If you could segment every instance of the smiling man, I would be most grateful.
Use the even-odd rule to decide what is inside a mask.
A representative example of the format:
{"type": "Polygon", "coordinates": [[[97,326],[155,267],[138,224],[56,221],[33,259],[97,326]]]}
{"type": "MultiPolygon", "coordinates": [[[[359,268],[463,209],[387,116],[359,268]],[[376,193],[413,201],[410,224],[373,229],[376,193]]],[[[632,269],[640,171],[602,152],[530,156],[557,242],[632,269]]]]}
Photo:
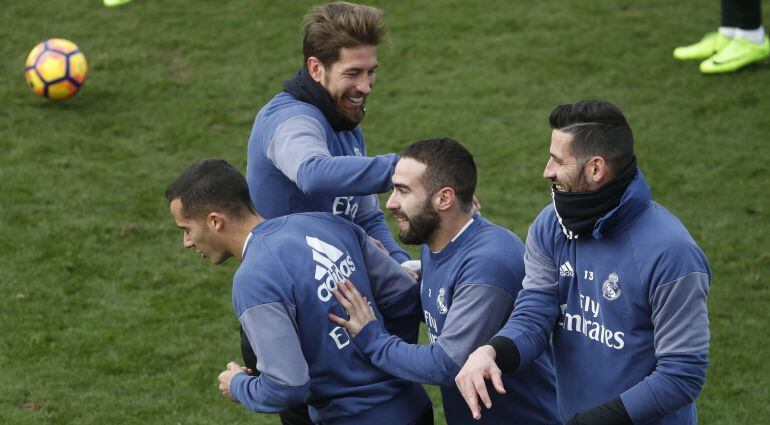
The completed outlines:
{"type": "MultiPolygon", "coordinates": [[[[392,258],[402,264],[409,260],[408,254],[396,244],[387,226],[376,195],[390,190],[390,178],[398,158],[395,154],[367,157],[364,135],[359,124],[364,118],[367,100],[374,87],[378,63],[377,46],[384,40],[386,31],[382,19],[382,12],[372,7],[341,2],[316,6],[304,17],[303,38],[304,63],[293,78],[284,83],[283,89],[258,112],[249,140],[246,176],[252,200],[262,217],[272,218],[294,213],[315,211],[332,213],[362,226],[368,235],[382,243],[392,258]]],[[[310,423],[302,407],[281,414],[284,425],[298,425],[310,423]]],[[[250,365],[254,362],[247,339],[243,337],[242,345],[245,359],[250,365]]],[[[416,341],[417,333],[410,338],[416,341]]]]}
{"type": "Polygon", "coordinates": [[[527,367],[542,351],[553,345],[560,413],[568,425],[625,425],[629,424],[692,425],[697,423],[695,401],[705,381],[709,340],[707,301],[711,274],[705,256],[680,221],[673,214],[651,200],[651,192],[634,156],[632,131],[620,110],[610,102],[595,100],[557,106],[549,116],[552,129],[550,156],[542,176],[552,183],[553,204],[544,208],[529,230],[524,260],[526,273],[516,306],[505,327],[493,338],[470,356],[455,380],[474,416],[482,415],[478,398],[493,412],[497,404],[486,391],[485,379],[490,379],[499,393],[505,389],[500,372],[515,372],[527,367]]]}
{"type": "Polygon", "coordinates": [[[408,254],[395,242],[386,225],[376,194],[390,190],[390,178],[398,158],[396,153],[367,157],[364,136],[359,124],[364,119],[367,99],[373,89],[378,65],[377,47],[385,38],[385,28],[381,20],[382,12],[372,7],[340,2],[315,7],[305,17],[303,42],[304,64],[291,80],[284,82],[284,89],[260,110],[255,121],[248,146],[247,178],[252,199],[263,217],[270,218],[297,212],[315,211],[330,212],[361,225],[370,236],[382,242],[392,257],[400,263],[410,260],[408,254]]]}
{"type": "Polygon", "coordinates": [[[398,324],[392,331],[401,335],[415,333],[419,322],[418,286],[408,273],[373,243],[359,226],[330,213],[301,213],[266,220],[256,212],[250,200],[246,182],[239,171],[221,159],[204,159],[191,164],[169,185],[166,194],[175,223],[182,231],[184,248],[195,250],[216,265],[233,256],[242,262],[233,279],[232,301],[234,309],[258,359],[259,376],[250,376],[239,364],[231,363],[219,376],[219,388],[225,396],[256,412],[276,413],[305,402],[310,406],[310,422],[324,425],[430,425],[434,422],[429,397],[420,386],[395,377],[377,369],[352,345],[345,331],[326,320],[329,313],[343,314],[332,294],[339,279],[355,279],[366,296],[373,301],[373,314],[386,323],[398,324]]]}
{"type": "MultiPolygon", "coordinates": [[[[523,245],[516,235],[479,215],[473,208],[473,196],[476,185],[476,167],[472,154],[454,139],[441,138],[417,141],[403,151],[393,177],[394,190],[387,203],[388,208],[398,220],[400,241],[409,244],[421,244],[422,278],[420,293],[424,319],[432,343],[424,345],[410,344],[388,333],[371,312],[361,295],[347,284],[341,284],[343,296],[336,294],[350,316],[349,321],[337,316],[330,318],[354,335],[353,342],[377,367],[390,374],[415,382],[440,386],[446,420],[449,425],[476,424],[454,383],[454,377],[471,352],[492,337],[506,321],[514,307],[524,274],[523,245]]],[[[515,374],[503,374],[509,395],[495,397],[496,408],[483,416],[481,424],[498,425],[517,423],[532,425],[552,425],[560,422],[556,409],[556,394],[551,353],[544,353],[532,364],[515,374]]]]}

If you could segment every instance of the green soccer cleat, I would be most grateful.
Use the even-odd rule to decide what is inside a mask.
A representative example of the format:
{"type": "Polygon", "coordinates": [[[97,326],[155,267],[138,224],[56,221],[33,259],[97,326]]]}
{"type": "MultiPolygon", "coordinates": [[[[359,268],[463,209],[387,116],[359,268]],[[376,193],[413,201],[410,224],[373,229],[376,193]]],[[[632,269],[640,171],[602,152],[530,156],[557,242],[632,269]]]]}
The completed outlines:
{"type": "Polygon", "coordinates": [[[103,4],[108,7],[115,7],[123,5],[128,3],[132,0],[103,0],[103,4]]]}
{"type": "Polygon", "coordinates": [[[707,34],[698,42],[694,44],[686,46],[678,47],[674,50],[673,54],[674,58],[681,60],[702,60],[711,57],[729,44],[731,40],[719,32],[712,32],[707,34]]]}
{"type": "Polygon", "coordinates": [[[741,37],[735,37],[726,47],[710,58],[704,61],[700,65],[700,72],[707,74],[728,73],[736,71],[752,63],[760,61],[770,56],[770,42],[766,36],[762,44],[755,44],[741,37]]]}

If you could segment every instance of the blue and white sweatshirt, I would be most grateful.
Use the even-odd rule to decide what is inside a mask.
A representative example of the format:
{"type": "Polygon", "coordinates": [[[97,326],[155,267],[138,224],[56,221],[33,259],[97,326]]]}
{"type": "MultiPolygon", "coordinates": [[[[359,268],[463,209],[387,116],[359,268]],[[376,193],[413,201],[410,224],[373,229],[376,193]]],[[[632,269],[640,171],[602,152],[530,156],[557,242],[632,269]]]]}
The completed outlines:
{"type": "Polygon", "coordinates": [[[372,306],[377,319],[399,324],[389,330],[415,341],[419,322],[418,285],[400,266],[372,243],[362,229],[351,222],[327,213],[303,213],[267,220],[254,228],[244,248],[244,258],[234,277],[233,305],[257,357],[261,376],[250,376],[244,373],[236,374],[231,383],[231,392],[234,398],[253,411],[271,413],[305,402],[309,405],[311,418],[324,424],[362,424],[366,425],[409,424],[431,405],[421,386],[394,377],[374,367],[354,346],[345,330],[328,321],[329,312],[345,318],[345,310],[332,295],[338,280],[351,279],[362,294],[374,302],[372,306]]]}
{"type": "Polygon", "coordinates": [[[503,397],[492,391],[493,408],[483,413],[481,421],[474,420],[453,380],[470,353],[489,339],[504,325],[512,310],[524,276],[523,245],[515,234],[492,223],[476,214],[464,230],[440,252],[432,253],[426,244],[422,248],[422,281],[420,290],[424,317],[431,341],[431,345],[412,345],[390,335],[376,322],[370,322],[352,341],[369,357],[374,365],[395,376],[415,382],[440,385],[447,424],[509,424],[513,422],[531,425],[551,425],[560,423],[557,413],[555,379],[550,352],[541,354],[532,364],[515,373],[503,375],[503,381],[508,394],[503,397]]]}
{"type": "Polygon", "coordinates": [[[362,226],[369,235],[381,241],[394,259],[400,263],[409,260],[409,256],[394,240],[385,222],[376,194],[387,192],[392,187],[391,178],[398,159],[396,153],[367,157],[363,133],[359,125],[350,131],[335,132],[318,108],[295,98],[287,92],[281,92],[259,111],[249,140],[246,177],[252,200],[259,214],[267,219],[294,213],[316,211],[339,215],[362,226]]]}
{"type": "Polygon", "coordinates": [[[598,220],[591,235],[567,240],[552,206],[546,207],[531,226],[527,240],[525,258],[526,276],[513,315],[498,335],[512,340],[518,349],[522,365],[526,365],[547,347],[552,333],[560,413],[565,420],[578,413],[620,397],[634,424],[686,425],[697,423],[695,400],[705,381],[709,335],[709,324],[706,305],[711,272],[704,255],[680,221],[666,209],[651,200],[651,192],[641,172],[637,172],[621,199],[620,205],[598,220]]]}

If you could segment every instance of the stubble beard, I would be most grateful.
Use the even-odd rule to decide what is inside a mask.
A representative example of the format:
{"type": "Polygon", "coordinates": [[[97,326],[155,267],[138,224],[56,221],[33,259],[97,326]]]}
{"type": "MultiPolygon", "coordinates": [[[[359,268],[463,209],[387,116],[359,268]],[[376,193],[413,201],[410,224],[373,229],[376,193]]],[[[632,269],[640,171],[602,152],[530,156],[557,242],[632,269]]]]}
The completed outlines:
{"type": "Polygon", "coordinates": [[[440,219],[437,212],[433,210],[429,198],[418,214],[410,217],[404,214],[409,224],[408,228],[399,232],[399,239],[402,243],[412,245],[419,245],[427,242],[438,228],[440,224],[440,219]]]}

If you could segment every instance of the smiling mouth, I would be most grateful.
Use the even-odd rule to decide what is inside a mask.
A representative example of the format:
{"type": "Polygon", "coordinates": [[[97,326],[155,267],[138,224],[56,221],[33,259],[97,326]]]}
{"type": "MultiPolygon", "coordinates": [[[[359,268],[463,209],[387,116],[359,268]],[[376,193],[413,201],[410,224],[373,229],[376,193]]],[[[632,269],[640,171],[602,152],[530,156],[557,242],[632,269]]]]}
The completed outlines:
{"type": "Polygon", "coordinates": [[[394,215],[398,222],[399,228],[402,229],[406,228],[408,226],[409,222],[408,218],[406,216],[394,215]]]}
{"type": "Polygon", "coordinates": [[[362,106],[364,104],[365,96],[361,95],[357,95],[359,96],[345,96],[345,99],[356,107],[362,106]]]}

